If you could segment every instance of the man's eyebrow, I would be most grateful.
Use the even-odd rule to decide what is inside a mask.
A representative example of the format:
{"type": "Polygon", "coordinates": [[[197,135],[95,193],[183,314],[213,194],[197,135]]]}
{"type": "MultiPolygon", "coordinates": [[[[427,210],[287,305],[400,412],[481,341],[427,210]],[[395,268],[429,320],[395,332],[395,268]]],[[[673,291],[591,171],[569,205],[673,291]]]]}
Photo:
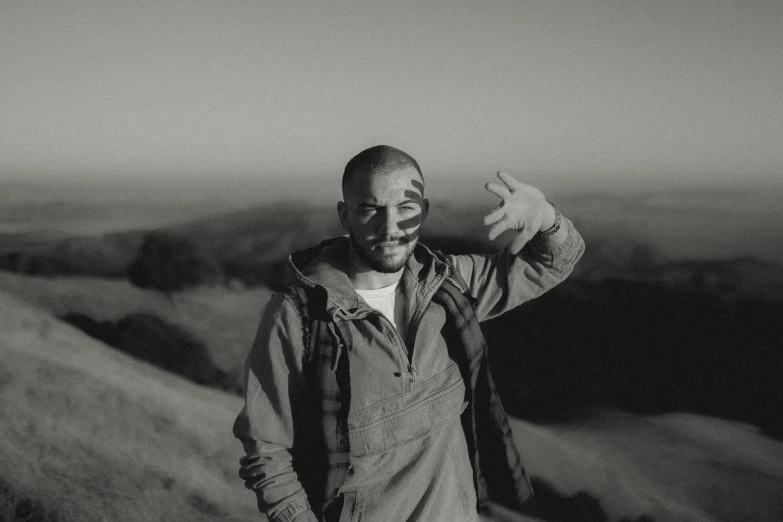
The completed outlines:
{"type": "MultiPolygon", "coordinates": [[[[401,206],[413,203],[413,204],[420,205],[421,201],[415,198],[412,198],[401,201],[394,206],[401,206]]],[[[357,207],[368,208],[376,208],[381,207],[384,205],[379,205],[375,203],[365,202],[357,203],[357,207]]]]}

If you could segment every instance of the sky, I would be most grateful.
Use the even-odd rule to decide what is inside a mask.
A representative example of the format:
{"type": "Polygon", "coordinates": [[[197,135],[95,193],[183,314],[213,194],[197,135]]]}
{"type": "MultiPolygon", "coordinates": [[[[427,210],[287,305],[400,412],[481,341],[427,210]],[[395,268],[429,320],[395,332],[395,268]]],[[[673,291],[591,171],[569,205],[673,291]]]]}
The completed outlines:
{"type": "Polygon", "coordinates": [[[127,1],[98,0],[46,2],[0,0],[0,179],[123,179],[167,177],[179,179],[255,176],[277,178],[339,176],[346,162],[361,149],[384,142],[413,154],[427,175],[454,180],[505,170],[520,176],[547,177],[577,188],[733,184],[761,187],[783,183],[783,2],[775,0],[741,2],[677,0],[626,2],[607,0],[566,2],[538,1],[301,2],[127,1]]]}

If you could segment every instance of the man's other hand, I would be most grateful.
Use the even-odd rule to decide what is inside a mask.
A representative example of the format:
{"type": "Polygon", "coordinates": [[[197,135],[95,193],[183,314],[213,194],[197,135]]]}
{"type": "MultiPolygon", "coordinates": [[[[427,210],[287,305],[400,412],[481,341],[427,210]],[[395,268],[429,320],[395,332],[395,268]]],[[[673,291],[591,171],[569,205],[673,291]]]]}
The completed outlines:
{"type": "Polygon", "coordinates": [[[488,234],[489,240],[493,240],[506,230],[514,230],[519,232],[509,246],[509,251],[513,254],[517,254],[536,233],[552,227],[555,221],[555,211],[553,206],[547,202],[543,193],[535,187],[518,181],[505,172],[498,172],[497,176],[503,184],[491,182],[486,184],[485,188],[500,198],[501,202],[491,213],[484,217],[483,224],[491,227],[488,234]]]}

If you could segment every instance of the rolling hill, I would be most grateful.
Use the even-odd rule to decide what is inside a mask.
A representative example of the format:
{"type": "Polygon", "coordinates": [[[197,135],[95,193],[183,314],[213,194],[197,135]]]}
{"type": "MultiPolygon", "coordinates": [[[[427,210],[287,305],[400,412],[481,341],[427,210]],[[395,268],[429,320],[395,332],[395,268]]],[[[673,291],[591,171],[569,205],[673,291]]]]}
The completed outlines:
{"type": "Polygon", "coordinates": [[[239,521],[255,518],[255,501],[236,478],[236,466],[242,450],[231,437],[230,427],[241,401],[235,396],[201,387],[125,355],[94,340],[39,309],[28,306],[6,294],[0,294],[0,357],[4,361],[0,373],[0,457],[1,519],[74,521],[211,520],[239,521]]]}
{"type": "Polygon", "coordinates": [[[73,315],[85,316],[95,321],[116,323],[122,319],[137,313],[151,314],[170,324],[178,326],[204,344],[214,364],[234,380],[237,385],[241,384],[241,372],[247,352],[255,334],[263,305],[271,294],[270,289],[262,288],[229,290],[204,288],[168,295],[156,291],[137,288],[126,281],[91,277],[56,277],[25,276],[0,271],[0,289],[27,303],[40,307],[58,318],[73,315]]]}
{"type": "MultiPolygon", "coordinates": [[[[343,234],[333,208],[288,201],[273,203],[214,215],[155,229],[114,232],[98,236],[85,236],[40,232],[0,234],[0,270],[30,275],[52,276],[61,275],[124,279],[144,240],[154,230],[162,230],[193,243],[222,269],[225,282],[239,281],[248,286],[269,286],[278,281],[282,263],[293,250],[313,245],[326,238],[343,234]]],[[[577,225],[585,237],[588,247],[573,276],[593,281],[614,278],[662,282],[672,288],[688,287],[698,291],[711,291],[727,297],[748,296],[783,301],[783,265],[750,256],[721,258],[671,259],[650,241],[644,239],[643,228],[636,234],[615,227],[603,228],[594,223],[584,224],[585,219],[577,219],[577,225]]],[[[499,250],[509,238],[505,235],[492,242],[487,241],[481,219],[485,211],[483,207],[442,202],[433,205],[421,239],[431,247],[449,252],[489,252],[499,250]]]]}
{"type": "MultiPolygon", "coordinates": [[[[0,291],[0,411],[3,421],[0,425],[0,518],[11,520],[35,519],[56,521],[243,520],[259,519],[253,495],[244,489],[235,472],[241,448],[229,431],[242,400],[224,392],[200,387],[112,349],[53,317],[47,312],[0,291]]],[[[576,421],[543,425],[512,418],[515,439],[544,506],[543,519],[578,521],[607,520],[708,522],[778,521],[783,514],[783,443],[764,437],[755,428],[738,423],[690,414],[641,416],[609,410],[597,410],[576,421]]],[[[495,505],[483,520],[532,520],[495,505]]]]}

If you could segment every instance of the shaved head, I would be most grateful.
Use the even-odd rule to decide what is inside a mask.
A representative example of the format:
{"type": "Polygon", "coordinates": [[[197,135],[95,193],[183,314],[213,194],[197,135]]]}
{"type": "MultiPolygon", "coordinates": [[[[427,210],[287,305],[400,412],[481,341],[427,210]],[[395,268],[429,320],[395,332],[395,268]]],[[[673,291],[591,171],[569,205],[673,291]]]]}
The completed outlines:
{"type": "Polygon", "coordinates": [[[403,151],[387,145],[377,145],[361,152],[352,158],[347,164],[345,168],[342,180],[342,189],[344,196],[347,187],[349,187],[356,175],[363,175],[377,173],[385,173],[412,168],[416,170],[423,181],[423,176],[420,168],[415,159],[403,151]]]}
{"type": "Polygon", "coordinates": [[[418,242],[420,228],[427,216],[429,203],[424,197],[423,175],[416,161],[406,153],[390,146],[380,145],[363,151],[350,160],[346,166],[342,182],[343,201],[338,202],[337,209],[340,222],[350,238],[353,281],[365,288],[379,288],[389,285],[397,279],[418,242]]]}

